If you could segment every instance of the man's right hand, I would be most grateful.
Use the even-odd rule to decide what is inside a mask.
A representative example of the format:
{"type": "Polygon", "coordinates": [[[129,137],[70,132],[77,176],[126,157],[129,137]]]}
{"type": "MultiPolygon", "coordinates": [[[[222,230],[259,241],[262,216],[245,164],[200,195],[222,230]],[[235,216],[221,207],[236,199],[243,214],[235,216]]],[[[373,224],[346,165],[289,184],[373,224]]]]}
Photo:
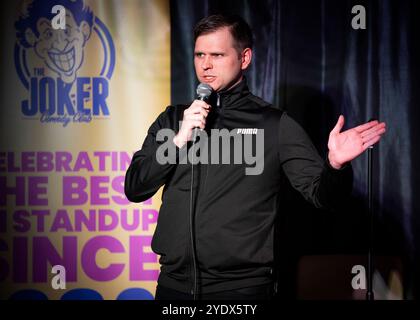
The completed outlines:
{"type": "Polygon", "coordinates": [[[205,102],[201,100],[194,100],[190,107],[184,111],[182,124],[180,130],[173,139],[173,142],[180,148],[190,141],[192,137],[193,129],[196,128],[205,129],[206,119],[210,110],[211,106],[205,102]]]}

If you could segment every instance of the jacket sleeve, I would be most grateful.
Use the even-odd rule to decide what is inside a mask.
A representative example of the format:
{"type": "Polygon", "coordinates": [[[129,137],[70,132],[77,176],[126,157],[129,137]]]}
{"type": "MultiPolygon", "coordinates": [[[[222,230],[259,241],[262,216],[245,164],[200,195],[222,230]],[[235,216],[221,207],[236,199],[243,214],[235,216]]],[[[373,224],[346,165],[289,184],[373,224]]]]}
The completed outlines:
{"type": "Polygon", "coordinates": [[[171,137],[164,141],[158,141],[157,137],[160,129],[171,129],[169,118],[170,109],[175,107],[168,107],[165,111],[161,113],[154,123],[150,127],[141,149],[134,154],[130,165],[126,173],[125,178],[124,190],[127,199],[133,202],[139,202],[147,200],[155,194],[161,186],[165,184],[172,170],[176,166],[176,161],[172,161],[167,163],[163,163],[157,160],[157,153],[159,146],[164,143],[171,147],[178,153],[179,151],[173,142],[171,137]]]}
{"type": "Polygon", "coordinates": [[[279,131],[279,152],[280,162],[283,169],[292,186],[301,193],[306,200],[312,203],[318,208],[323,208],[333,210],[339,208],[345,198],[349,196],[352,190],[353,176],[352,166],[348,163],[338,170],[331,167],[328,160],[323,160],[318,153],[307,134],[300,125],[285,113],[280,118],[279,131]]]}

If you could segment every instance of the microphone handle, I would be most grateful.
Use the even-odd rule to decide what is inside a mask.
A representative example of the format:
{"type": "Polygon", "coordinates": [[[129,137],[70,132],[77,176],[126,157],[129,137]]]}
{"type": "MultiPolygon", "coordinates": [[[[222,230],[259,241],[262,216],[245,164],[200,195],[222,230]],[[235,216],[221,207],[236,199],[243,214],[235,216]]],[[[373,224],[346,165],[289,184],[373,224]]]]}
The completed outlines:
{"type": "MultiPolygon", "coordinates": [[[[193,137],[192,141],[194,144],[198,135],[198,130],[200,129],[199,127],[195,127],[193,130],[193,137]]],[[[203,101],[208,97],[200,95],[198,99],[198,100],[203,101]]]]}

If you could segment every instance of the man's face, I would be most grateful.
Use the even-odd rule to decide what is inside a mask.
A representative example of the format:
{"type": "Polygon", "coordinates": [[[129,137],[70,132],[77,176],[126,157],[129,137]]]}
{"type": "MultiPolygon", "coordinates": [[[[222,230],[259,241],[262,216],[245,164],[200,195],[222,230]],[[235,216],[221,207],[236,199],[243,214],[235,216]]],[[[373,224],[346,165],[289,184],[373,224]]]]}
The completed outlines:
{"type": "Polygon", "coordinates": [[[242,78],[243,72],[249,64],[251,57],[251,49],[244,49],[245,54],[239,54],[234,47],[234,40],[228,28],[224,27],[217,30],[211,33],[199,36],[196,40],[194,54],[194,61],[197,78],[200,82],[209,84],[216,92],[230,88],[239,82],[242,78]]]}

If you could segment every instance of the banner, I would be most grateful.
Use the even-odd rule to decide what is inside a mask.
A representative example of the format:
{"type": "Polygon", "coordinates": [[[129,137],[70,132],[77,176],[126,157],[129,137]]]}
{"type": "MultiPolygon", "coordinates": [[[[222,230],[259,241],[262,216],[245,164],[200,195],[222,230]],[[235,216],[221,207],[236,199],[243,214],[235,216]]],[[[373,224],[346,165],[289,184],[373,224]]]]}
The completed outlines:
{"type": "Polygon", "coordinates": [[[140,148],[150,125],[170,102],[170,26],[168,1],[104,0],[34,0],[16,2],[1,12],[3,24],[1,51],[0,170],[0,299],[153,299],[159,270],[158,257],[151,251],[150,246],[160,204],[160,192],[151,199],[140,204],[129,203],[124,194],[124,177],[134,152],[140,148]]]}

